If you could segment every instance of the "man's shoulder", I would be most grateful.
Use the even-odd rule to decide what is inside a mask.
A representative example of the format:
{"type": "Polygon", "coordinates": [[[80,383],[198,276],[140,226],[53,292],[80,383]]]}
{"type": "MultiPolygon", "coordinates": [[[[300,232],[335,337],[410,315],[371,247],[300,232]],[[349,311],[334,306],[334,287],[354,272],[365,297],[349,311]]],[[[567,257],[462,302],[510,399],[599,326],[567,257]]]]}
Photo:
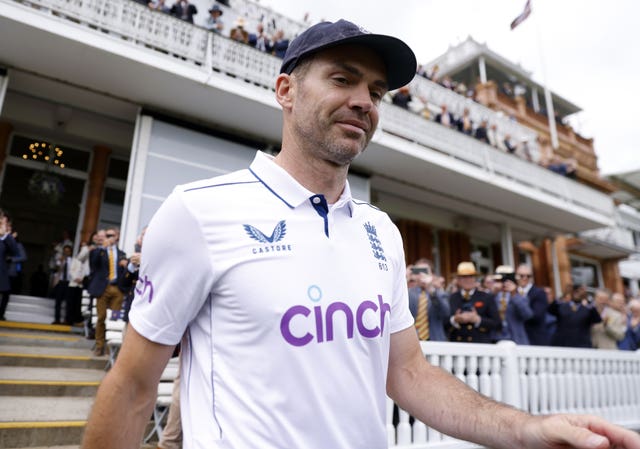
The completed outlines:
{"type": "Polygon", "coordinates": [[[235,186],[244,185],[248,183],[258,183],[259,181],[252,175],[248,169],[239,170],[210,178],[203,179],[176,186],[175,191],[184,193],[201,191],[202,190],[214,191],[218,188],[227,187],[231,188],[235,186]]]}

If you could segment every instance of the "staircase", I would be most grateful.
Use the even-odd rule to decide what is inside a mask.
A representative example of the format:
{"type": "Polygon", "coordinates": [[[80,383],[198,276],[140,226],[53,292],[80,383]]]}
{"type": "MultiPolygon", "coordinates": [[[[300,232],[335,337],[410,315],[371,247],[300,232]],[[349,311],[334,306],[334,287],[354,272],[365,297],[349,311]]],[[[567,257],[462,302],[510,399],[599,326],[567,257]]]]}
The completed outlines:
{"type": "MultiPolygon", "coordinates": [[[[24,297],[12,295],[6,315],[8,321],[0,321],[0,448],[31,448],[78,449],[90,410],[99,384],[106,373],[107,356],[94,357],[92,353],[93,341],[85,339],[78,329],[69,326],[48,324],[53,320],[53,300],[45,298],[24,297]]],[[[156,448],[154,444],[144,448],[156,448]]]]}

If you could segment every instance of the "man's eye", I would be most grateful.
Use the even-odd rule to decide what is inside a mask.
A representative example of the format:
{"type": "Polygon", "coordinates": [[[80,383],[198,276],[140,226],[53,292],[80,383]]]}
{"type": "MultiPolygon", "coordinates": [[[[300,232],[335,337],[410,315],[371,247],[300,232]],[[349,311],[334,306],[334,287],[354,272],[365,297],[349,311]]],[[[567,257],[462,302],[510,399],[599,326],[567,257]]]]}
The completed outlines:
{"type": "Polygon", "coordinates": [[[344,77],[334,77],[334,79],[337,83],[342,84],[348,84],[348,79],[344,77]]]}

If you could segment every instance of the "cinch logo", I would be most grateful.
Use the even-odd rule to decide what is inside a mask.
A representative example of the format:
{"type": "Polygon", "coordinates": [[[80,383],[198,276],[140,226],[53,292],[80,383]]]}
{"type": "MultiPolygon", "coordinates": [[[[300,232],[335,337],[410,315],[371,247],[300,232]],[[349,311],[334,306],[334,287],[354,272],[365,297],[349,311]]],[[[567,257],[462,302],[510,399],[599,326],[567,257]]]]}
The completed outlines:
{"type": "Polygon", "coordinates": [[[135,287],[135,291],[138,296],[144,298],[146,295],[150,304],[153,299],[153,284],[146,274],[143,278],[139,278],[137,282],[135,287]]]}
{"type": "Polygon", "coordinates": [[[283,239],[286,233],[286,225],[285,220],[280,220],[276,225],[270,236],[265,235],[264,233],[252,225],[244,224],[243,227],[246,233],[253,239],[261,243],[267,244],[268,245],[253,248],[252,250],[253,254],[287,251],[291,251],[291,245],[287,244],[273,245],[273,244],[283,239]]]}
{"type": "MultiPolygon", "coordinates": [[[[346,303],[338,301],[329,304],[323,308],[320,304],[311,308],[301,305],[293,306],[287,310],[281,318],[280,327],[281,333],[286,342],[294,346],[304,346],[315,340],[318,343],[334,341],[334,318],[341,314],[340,323],[346,322],[346,331],[347,339],[352,339],[356,328],[360,335],[366,338],[374,338],[383,335],[385,316],[391,309],[390,304],[384,302],[382,295],[378,295],[377,302],[366,300],[359,304],[355,311],[346,303]],[[307,324],[307,328],[311,328],[315,331],[302,334],[295,335],[291,327],[294,322],[298,324],[307,324]],[[370,326],[372,322],[380,324],[376,326],[367,327],[367,322],[370,326]],[[377,318],[372,321],[372,316],[377,318]]],[[[323,294],[318,286],[313,285],[308,288],[309,299],[314,302],[319,302],[323,294]]]]}

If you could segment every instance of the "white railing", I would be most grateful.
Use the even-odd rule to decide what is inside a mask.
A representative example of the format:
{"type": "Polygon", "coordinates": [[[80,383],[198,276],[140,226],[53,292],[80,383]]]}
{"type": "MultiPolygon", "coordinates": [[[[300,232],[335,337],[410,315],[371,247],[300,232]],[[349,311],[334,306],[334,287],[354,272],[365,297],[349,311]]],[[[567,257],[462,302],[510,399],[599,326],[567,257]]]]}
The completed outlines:
{"type": "MultiPolygon", "coordinates": [[[[615,351],[529,346],[518,346],[511,342],[502,342],[495,345],[440,342],[421,342],[422,348],[429,362],[451,373],[469,386],[485,395],[534,414],[563,413],[582,413],[593,414],[632,429],[640,430],[640,352],[615,351]]],[[[416,420],[412,423],[407,412],[399,409],[397,423],[393,418],[393,402],[388,399],[387,422],[388,443],[391,447],[414,448],[470,448],[479,446],[444,435],[416,420]]]]}
{"type": "Polygon", "coordinates": [[[431,149],[442,152],[486,170],[490,176],[498,175],[550,195],[562,202],[576,205],[609,217],[613,215],[613,203],[609,196],[515,156],[501,151],[457,131],[425,119],[419,115],[383,102],[381,106],[381,119],[379,125],[382,129],[431,149]]]}

